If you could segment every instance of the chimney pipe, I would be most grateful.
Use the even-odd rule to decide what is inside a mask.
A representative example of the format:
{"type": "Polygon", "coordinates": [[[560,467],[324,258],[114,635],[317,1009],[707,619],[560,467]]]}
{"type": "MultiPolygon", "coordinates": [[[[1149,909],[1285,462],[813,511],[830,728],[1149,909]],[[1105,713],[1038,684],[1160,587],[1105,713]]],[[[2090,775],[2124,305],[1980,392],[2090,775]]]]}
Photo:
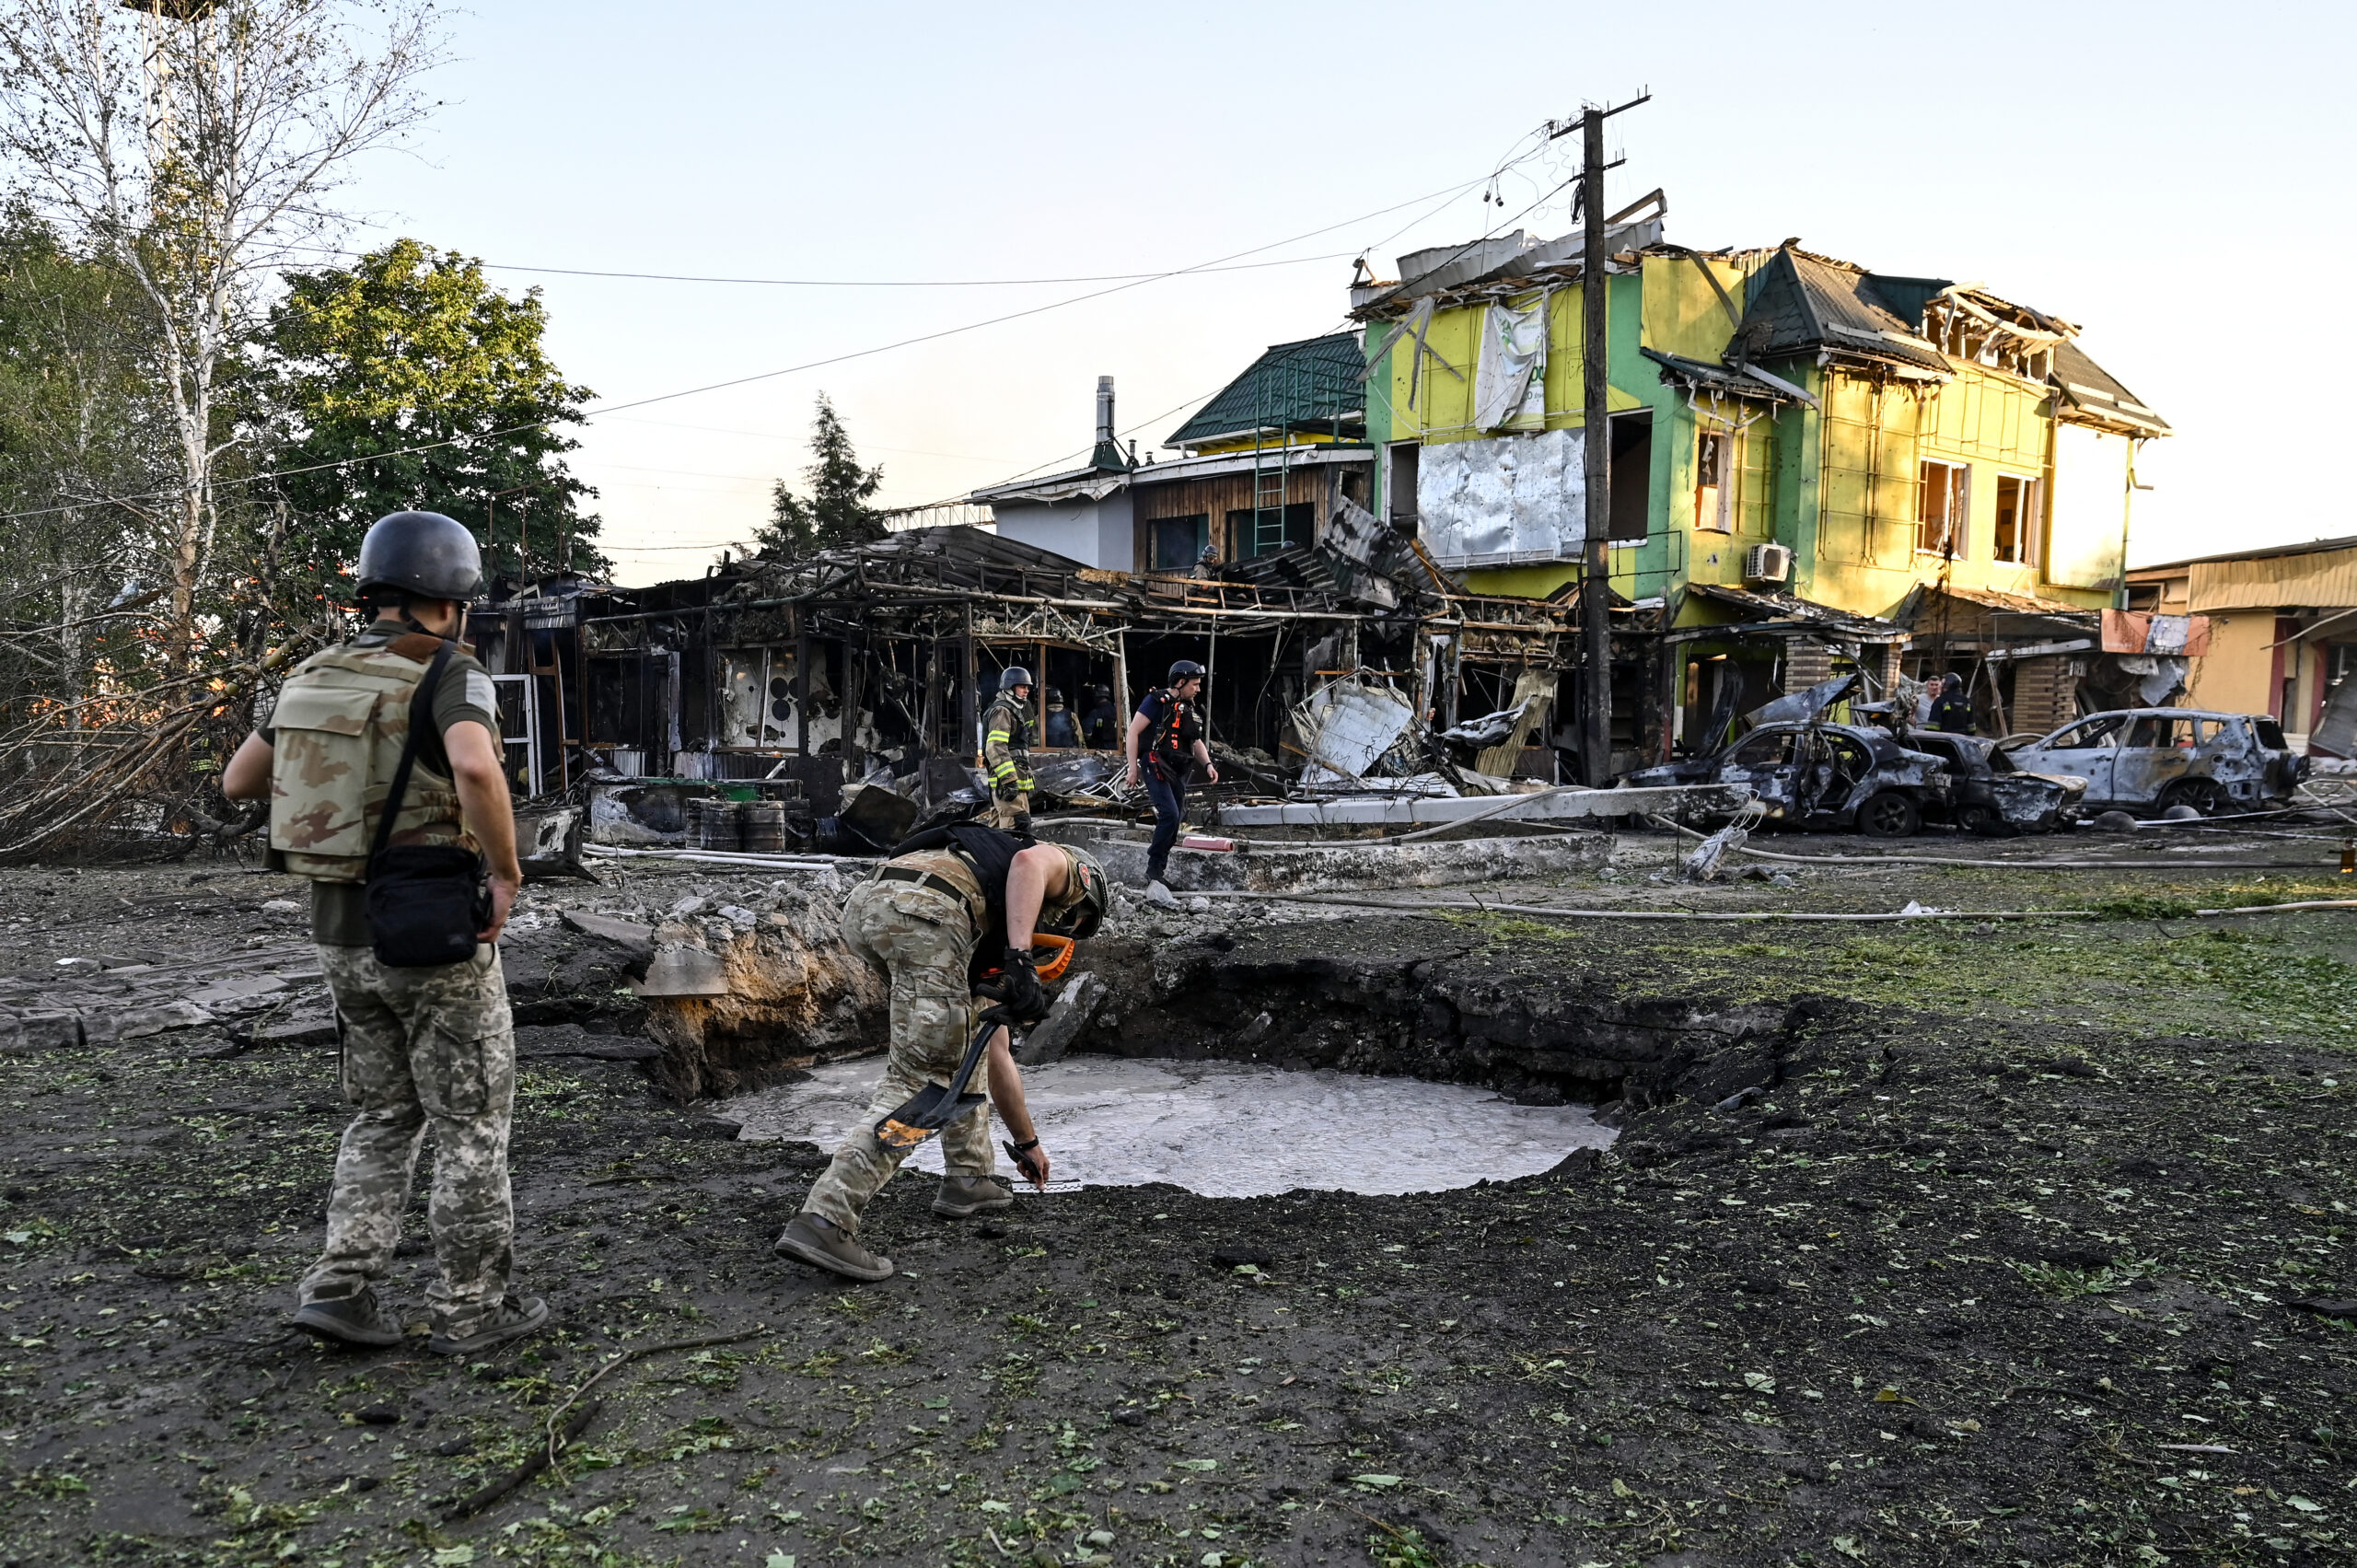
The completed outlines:
{"type": "Polygon", "coordinates": [[[1109,375],[1098,377],[1096,398],[1097,420],[1096,440],[1100,444],[1115,441],[1114,396],[1114,377],[1109,375]]]}

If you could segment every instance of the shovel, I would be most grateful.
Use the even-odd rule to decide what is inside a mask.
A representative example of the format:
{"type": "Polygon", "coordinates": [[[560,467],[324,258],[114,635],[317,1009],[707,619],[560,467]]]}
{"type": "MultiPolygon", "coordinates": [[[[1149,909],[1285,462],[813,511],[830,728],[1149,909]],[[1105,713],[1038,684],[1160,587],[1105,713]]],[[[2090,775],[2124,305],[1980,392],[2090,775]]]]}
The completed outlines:
{"type": "Polygon", "coordinates": [[[964,1092],[983,1055],[989,1039],[1003,1024],[994,1013],[986,1013],[948,1086],[928,1085],[875,1124],[875,1135],[888,1147],[903,1150],[912,1149],[984,1100],[985,1095],[964,1092]]]}

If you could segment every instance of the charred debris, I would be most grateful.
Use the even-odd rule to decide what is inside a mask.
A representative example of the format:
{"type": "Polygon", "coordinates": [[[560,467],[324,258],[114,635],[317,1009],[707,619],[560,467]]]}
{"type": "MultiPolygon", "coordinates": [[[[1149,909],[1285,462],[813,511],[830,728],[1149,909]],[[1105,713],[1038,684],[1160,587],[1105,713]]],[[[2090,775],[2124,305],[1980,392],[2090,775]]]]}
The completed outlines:
{"type": "MultiPolygon", "coordinates": [[[[555,578],[476,612],[469,633],[501,685],[503,726],[519,795],[593,796],[591,832],[612,844],[746,835],[693,803],[716,798],[784,807],[750,816],[751,848],[817,847],[819,833],[877,836],[915,819],[912,811],[846,807],[846,785],[879,786],[921,811],[972,800],[976,724],[1008,666],[1031,668],[1041,791],[1054,800],[1098,798],[1117,773],[1127,717],[1174,659],[1197,658],[1212,670],[1207,716],[1226,799],[1283,800],[1309,789],[1473,795],[1568,782],[1552,742],[1578,677],[1578,611],[1573,604],[1466,594],[1355,504],[1344,500],[1316,543],[1199,575],[1108,572],[970,526],[921,528],[802,559],[727,561],[706,576],[633,589],[555,578]]],[[[1614,630],[1633,670],[1655,639],[1641,611],[1620,609],[1614,630]]]]}

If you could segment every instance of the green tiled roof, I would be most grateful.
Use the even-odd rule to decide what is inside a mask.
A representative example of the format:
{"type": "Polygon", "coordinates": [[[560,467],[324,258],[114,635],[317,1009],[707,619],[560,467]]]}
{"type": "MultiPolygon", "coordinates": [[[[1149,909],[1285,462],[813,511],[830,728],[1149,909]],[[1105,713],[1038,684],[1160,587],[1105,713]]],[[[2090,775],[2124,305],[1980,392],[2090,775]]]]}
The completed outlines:
{"type": "Polygon", "coordinates": [[[1269,428],[1331,427],[1337,420],[1364,420],[1364,396],[1362,377],[1365,363],[1358,334],[1346,332],[1271,346],[1167,439],[1166,445],[1181,446],[1269,428]]]}

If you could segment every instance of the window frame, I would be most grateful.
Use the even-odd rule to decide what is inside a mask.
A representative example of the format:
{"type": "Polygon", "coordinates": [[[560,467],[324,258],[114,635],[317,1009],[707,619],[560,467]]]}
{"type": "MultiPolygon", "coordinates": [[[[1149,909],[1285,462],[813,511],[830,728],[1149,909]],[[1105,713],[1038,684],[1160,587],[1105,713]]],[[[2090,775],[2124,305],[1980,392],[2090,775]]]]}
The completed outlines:
{"type": "Polygon", "coordinates": [[[1969,552],[1969,535],[1972,464],[1939,459],[1920,459],[1914,554],[1951,560],[1967,559],[1969,552]],[[1926,544],[1926,529],[1930,520],[1925,506],[1931,485],[1931,470],[1937,469],[1950,476],[1945,487],[1949,502],[1941,514],[1946,548],[1926,544]]]}
{"type": "Polygon", "coordinates": [[[1740,470],[1734,432],[1703,429],[1697,432],[1694,526],[1695,530],[1733,535],[1740,470]]]}
{"type": "Polygon", "coordinates": [[[2043,476],[2002,470],[1996,474],[1995,504],[1998,510],[1992,513],[1992,561],[2035,567],[2040,563],[2038,543],[2042,534],[2044,502],[2043,476]],[[2004,488],[2010,482],[2018,487],[2014,528],[2015,554],[2004,554],[2003,507],[2004,488]]]}

